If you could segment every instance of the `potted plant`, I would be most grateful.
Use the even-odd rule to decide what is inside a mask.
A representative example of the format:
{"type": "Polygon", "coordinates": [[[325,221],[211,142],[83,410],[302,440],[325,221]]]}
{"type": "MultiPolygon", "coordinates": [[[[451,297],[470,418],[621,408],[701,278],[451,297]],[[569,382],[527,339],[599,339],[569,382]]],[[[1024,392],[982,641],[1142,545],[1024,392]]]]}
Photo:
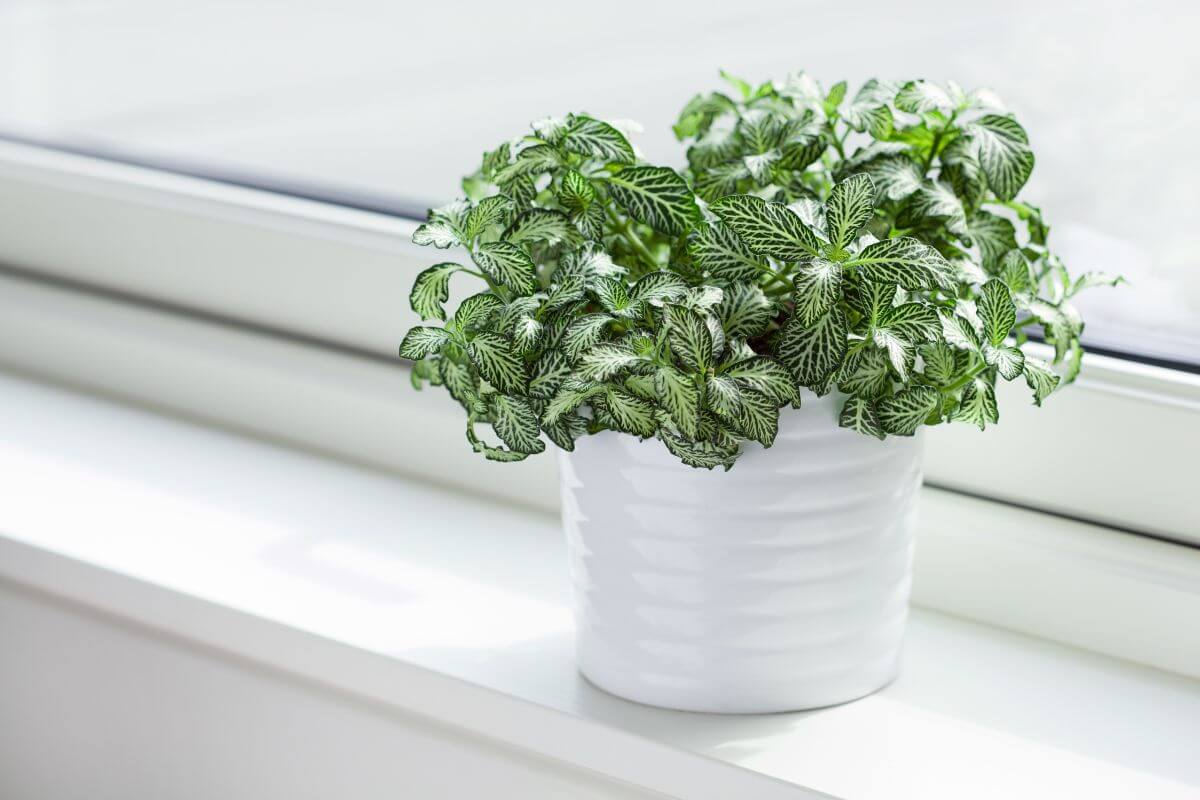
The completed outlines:
{"type": "Polygon", "coordinates": [[[478,170],[463,180],[466,197],[430,212],[413,241],[461,252],[417,276],[410,303],[430,325],[410,329],[399,352],[413,362],[413,383],[442,385],[464,409],[468,444],[489,460],[519,461],[554,443],[561,451],[563,511],[577,593],[579,668],[598,686],[642,702],[696,711],[756,712],[809,708],[850,700],[878,689],[895,677],[906,614],[923,426],[960,422],[984,428],[998,421],[995,382],[1023,379],[1037,405],[1080,370],[1082,321],[1070,300],[1081,289],[1116,279],[1093,273],[1073,279],[1046,246],[1048,229],[1038,208],[1016,198],[1035,164],[1025,131],[991,94],[913,80],[899,86],[871,79],[851,97],[843,81],[827,91],[801,73],[756,87],[731,77],[736,92],[700,94],[685,106],[674,131],[688,145],[685,171],[642,163],[626,136],[613,125],[583,114],[534,122],[530,133],[486,153],[478,170]],[[1033,331],[1054,347],[1056,370],[1021,349],[1033,331]],[[480,289],[447,314],[450,281],[478,280],[480,289]]]}

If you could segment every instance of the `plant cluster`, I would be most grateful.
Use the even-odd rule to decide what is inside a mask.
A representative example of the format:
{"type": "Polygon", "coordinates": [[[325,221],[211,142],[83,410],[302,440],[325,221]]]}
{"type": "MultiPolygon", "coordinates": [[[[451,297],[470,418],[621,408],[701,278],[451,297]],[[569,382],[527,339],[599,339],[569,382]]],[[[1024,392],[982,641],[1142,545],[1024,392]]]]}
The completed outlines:
{"type": "Polygon", "coordinates": [[[991,94],[915,81],[896,86],[871,79],[850,98],[844,81],[826,91],[803,72],[756,88],[732,77],[733,96],[717,92],[696,96],[683,110],[674,131],[688,146],[686,171],[643,164],[621,130],[586,114],[534,122],[530,133],[485,154],[479,169],[463,181],[466,198],[433,210],[414,236],[415,243],[462,250],[465,260],[435,264],[416,277],[410,304],[422,318],[444,324],[412,328],[403,340],[401,356],[414,360],[413,382],[443,385],[466,410],[469,444],[490,459],[515,462],[544,449],[543,435],[569,451],[578,436],[608,429],[659,440],[684,463],[698,467],[732,466],[745,439],[772,445],[783,406],[801,404],[801,389],[846,395],[839,424],[871,436],[912,435],[921,425],[963,420],[982,428],[998,420],[995,381],[1025,378],[1036,404],[1079,371],[1083,322],[1069,300],[1083,288],[1118,279],[1090,272],[1073,280],[1046,244],[1048,228],[1039,209],[1016,198],[1035,164],[1025,131],[991,94]],[[1063,376],[1020,349],[1033,330],[1052,345],[1063,376]],[[447,318],[451,279],[460,274],[481,281],[485,290],[465,298],[447,318]],[[489,425],[498,443],[479,435],[479,423],[489,425]]]}

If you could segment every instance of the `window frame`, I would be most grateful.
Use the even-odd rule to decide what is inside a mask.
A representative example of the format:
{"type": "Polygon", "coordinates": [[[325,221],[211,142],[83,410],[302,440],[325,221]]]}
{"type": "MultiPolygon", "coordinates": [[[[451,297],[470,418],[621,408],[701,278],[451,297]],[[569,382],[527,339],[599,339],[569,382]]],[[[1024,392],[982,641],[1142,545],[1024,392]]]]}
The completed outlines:
{"type": "MultiPolygon", "coordinates": [[[[409,244],[417,221],[21,143],[0,140],[0,260],[11,281],[33,279],[69,290],[99,293],[122,303],[151,305],[157,313],[199,316],[315,345],[343,359],[393,360],[404,331],[418,320],[406,304],[411,278],[441,255],[409,244]]],[[[1021,380],[999,387],[1002,427],[983,434],[964,425],[944,426],[927,431],[926,480],[930,485],[1174,541],[1200,545],[1200,520],[1186,499],[1194,481],[1194,453],[1200,451],[1200,374],[1090,353],[1081,378],[1034,410],[1021,380]]],[[[43,354],[41,367],[63,375],[84,367],[69,349],[43,354]]],[[[399,414],[437,401],[427,395],[391,394],[399,414]]],[[[142,400],[154,403],[173,389],[142,381],[142,400]]],[[[510,470],[502,480],[509,484],[519,472],[510,470]]],[[[447,400],[443,413],[456,413],[447,400]]]]}

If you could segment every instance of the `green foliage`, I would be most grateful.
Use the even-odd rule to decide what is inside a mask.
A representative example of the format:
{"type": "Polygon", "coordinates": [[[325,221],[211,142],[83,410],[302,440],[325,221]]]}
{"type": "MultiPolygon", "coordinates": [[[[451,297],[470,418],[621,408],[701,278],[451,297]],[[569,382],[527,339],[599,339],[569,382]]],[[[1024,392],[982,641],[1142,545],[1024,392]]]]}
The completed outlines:
{"type": "Polygon", "coordinates": [[[780,408],[801,403],[801,390],[844,395],[840,424],[870,437],[911,436],[923,425],[959,421],[983,428],[999,420],[994,383],[1023,376],[1037,405],[1078,372],[1083,321],[1070,302],[1077,292],[1121,279],[1092,272],[1074,279],[1046,245],[1048,229],[1039,208],[1017,199],[1035,163],[1026,131],[986,93],[916,81],[896,84],[872,80],[853,91],[843,82],[826,91],[807,74],[755,86],[725,74],[733,92],[696,95],[685,107],[673,131],[688,147],[685,172],[643,163],[618,128],[584,114],[538,120],[530,133],[492,149],[463,184],[468,197],[432,210],[413,242],[463,253],[417,275],[409,303],[422,319],[443,325],[415,327],[405,336],[400,355],[414,361],[413,383],[442,385],[466,410],[468,443],[488,459],[513,462],[544,450],[546,439],[569,451],[578,437],[607,429],[659,441],[684,464],[730,468],[747,440],[770,447],[778,431],[780,408]],[[469,279],[484,282],[447,320],[451,283],[469,279]],[[1054,349],[1054,366],[1028,356],[1021,347],[1037,331],[1054,349]]]}

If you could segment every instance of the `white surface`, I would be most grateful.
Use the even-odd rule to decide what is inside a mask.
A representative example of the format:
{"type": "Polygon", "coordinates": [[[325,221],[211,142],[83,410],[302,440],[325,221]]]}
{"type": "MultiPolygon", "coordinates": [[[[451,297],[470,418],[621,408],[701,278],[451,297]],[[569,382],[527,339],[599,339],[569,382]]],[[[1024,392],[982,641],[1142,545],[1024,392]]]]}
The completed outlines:
{"type": "Polygon", "coordinates": [[[5,377],[0,383],[0,467],[6,500],[0,507],[0,576],[26,591],[46,592],[142,624],[172,639],[196,643],[407,712],[418,714],[667,795],[702,798],[803,796],[791,784],[850,798],[1130,797],[1195,798],[1200,795],[1200,685],[1189,680],[928,612],[914,612],[905,667],[900,679],[879,694],[848,705],[814,712],[730,718],[658,710],[621,701],[586,685],[573,669],[567,578],[557,522],[545,514],[517,511],[5,377]]]}
{"type": "Polygon", "coordinates": [[[481,0],[425,5],[374,0],[210,0],[9,0],[0,7],[0,127],[117,146],[125,151],[408,198],[419,208],[457,195],[459,177],[477,165],[481,151],[524,132],[530,120],[575,110],[640,121],[646,130],[635,139],[651,160],[682,164],[684,151],[672,139],[669,124],[693,93],[725,87],[716,76],[722,65],[756,83],[803,67],[824,81],[922,77],[997,90],[1026,125],[1038,159],[1025,197],[1047,211],[1056,245],[1072,268],[1124,272],[1134,284],[1119,291],[1093,291],[1083,303],[1096,309],[1089,332],[1194,359],[1200,328],[1200,252],[1192,232],[1200,157],[1187,143],[1200,118],[1191,98],[1200,59],[1191,42],[1200,24],[1200,6],[1187,0],[1114,0],[1093,7],[1028,0],[991,4],[911,0],[900,15],[888,0],[852,3],[693,1],[682,14],[676,5],[613,0],[600,7],[536,1],[514,8],[481,0]]]}
{"type": "Polygon", "coordinates": [[[836,425],[845,396],[834,393],[820,399],[805,390],[802,408],[781,413],[779,432],[771,449],[748,445],[732,471],[684,467],[661,443],[606,433],[579,439],[573,452],[560,454],[563,520],[576,598],[576,647],[580,669],[592,682],[623,697],[663,707],[706,712],[773,712],[824,707],[861,697],[891,682],[898,673],[910,591],[924,436],[876,441],[836,425]]]}

